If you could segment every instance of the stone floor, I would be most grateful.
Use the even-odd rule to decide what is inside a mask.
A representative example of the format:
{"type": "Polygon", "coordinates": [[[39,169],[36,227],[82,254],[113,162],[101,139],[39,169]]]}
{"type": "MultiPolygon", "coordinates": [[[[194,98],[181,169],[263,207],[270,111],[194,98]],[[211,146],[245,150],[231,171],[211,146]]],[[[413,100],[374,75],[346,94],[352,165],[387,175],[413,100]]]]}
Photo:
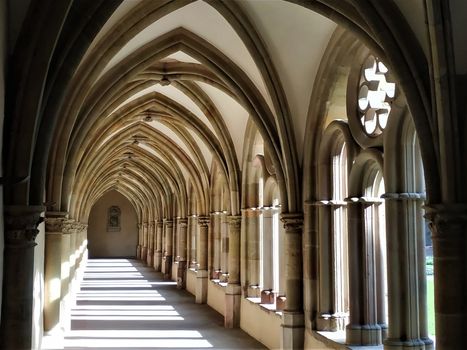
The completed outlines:
{"type": "MultiPolygon", "coordinates": [[[[76,306],[73,307],[71,317],[71,330],[65,336],[63,349],[235,349],[266,349],[263,345],[255,340],[239,329],[224,329],[222,316],[206,305],[194,304],[194,297],[186,291],[177,290],[175,283],[163,280],[161,274],[135,260],[119,259],[95,259],[88,262],[81,288],[76,297],[76,306]]],[[[44,348],[50,349],[54,346],[44,344],[44,348]]]]}

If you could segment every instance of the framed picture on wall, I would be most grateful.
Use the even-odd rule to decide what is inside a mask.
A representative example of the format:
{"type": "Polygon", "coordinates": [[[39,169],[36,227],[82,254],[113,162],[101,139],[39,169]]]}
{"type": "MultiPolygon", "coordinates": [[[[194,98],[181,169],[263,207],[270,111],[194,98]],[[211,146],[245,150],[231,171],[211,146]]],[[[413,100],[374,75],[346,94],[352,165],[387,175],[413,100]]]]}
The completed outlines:
{"type": "Polygon", "coordinates": [[[107,228],[107,232],[119,232],[121,229],[121,211],[119,207],[117,206],[112,206],[108,209],[107,228]]]}

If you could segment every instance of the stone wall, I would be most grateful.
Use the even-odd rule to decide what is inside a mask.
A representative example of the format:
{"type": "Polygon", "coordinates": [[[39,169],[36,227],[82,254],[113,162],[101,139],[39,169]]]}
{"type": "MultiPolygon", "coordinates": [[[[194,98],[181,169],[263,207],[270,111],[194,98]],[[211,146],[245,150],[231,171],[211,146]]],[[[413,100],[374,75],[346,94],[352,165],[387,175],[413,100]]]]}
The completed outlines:
{"type": "Polygon", "coordinates": [[[88,223],[88,242],[89,256],[93,258],[98,257],[135,257],[138,237],[137,216],[132,204],[122,195],[116,191],[111,191],[104,195],[96,202],[91,210],[88,223]],[[112,206],[119,206],[121,213],[120,230],[112,231],[108,231],[107,223],[108,215],[108,209],[112,206]]]}

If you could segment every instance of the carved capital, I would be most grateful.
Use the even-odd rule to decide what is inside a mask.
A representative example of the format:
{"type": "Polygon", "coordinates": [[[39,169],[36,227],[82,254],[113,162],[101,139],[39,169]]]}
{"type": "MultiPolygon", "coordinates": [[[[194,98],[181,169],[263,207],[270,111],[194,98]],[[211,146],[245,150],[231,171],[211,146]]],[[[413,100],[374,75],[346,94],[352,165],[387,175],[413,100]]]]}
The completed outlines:
{"type": "Polygon", "coordinates": [[[210,222],[210,218],[207,216],[199,216],[198,219],[198,225],[201,227],[207,228],[208,227],[210,222]]]}
{"type": "Polygon", "coordinates": [[[46,217],[45,220],[45,229],[46,233],[62,233],[63,231],[63,224],[66,219],[62,217],[63,218],[55,217],[46,217]]]}
{"type": "Polygon", "coordinates": [[[227,217],[230,228],[234,230],[240,230],[241,226],[242,217],[240,216],[229,216],[227,217]]]}
{"type": "Polygon", "coordinates": [[[178,224],[180,228],[186,228],[188,225],[188,219],[186,218],[179,218],[178,220],[178,224]]]}
{"type": "Polygon", "coordinates": [[[5,213],[5,241],[6,245],[16,245],[33,246],[35,245],[34,241],[39,232],[38,228],[39,224],[45,219],[41,215],[44,211],[45,208],[41,206],[6,206],[4,211],[5,213]]]}
{"type": "Polygon", "coordinates": [[[300,234],[302,233],[303,221],[303,213],[284,213],[282,214],[281,215],[281,220],[284,224],[284,226],[286,233],[294,234],[300,234]]]}
{"type": "Polygon", "coordinates": [[[451,204],[438,204],[425,206],[425,217],[428,221],[434,239],[440,236],[459,235],[463,235],[467,224],[467,204],[461,203],[455,203],[451,204]]]}

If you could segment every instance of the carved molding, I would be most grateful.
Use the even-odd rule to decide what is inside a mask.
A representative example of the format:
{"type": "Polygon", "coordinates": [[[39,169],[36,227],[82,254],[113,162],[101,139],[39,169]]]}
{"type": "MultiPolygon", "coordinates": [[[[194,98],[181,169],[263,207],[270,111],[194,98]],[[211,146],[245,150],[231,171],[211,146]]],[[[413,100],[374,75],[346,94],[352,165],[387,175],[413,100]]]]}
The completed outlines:
{"type": "Polygon", "coordinates": [[[303,223],[303,213],[284,213],[282,214],[281,215],[281,220],[284,224],[284,226],[286,233],[302,233],[303,223]]]}
{"type": "Polygon", "coordinates": [[[62,233],[63,231],[63,224],[66,219],[62,217],[63,218],[53,217],[46,217],[45,220],[45,229],[46,233],[62,233]]]}
{"type": "Polygon", "coordinates": [[[34,241],[39,232],[38,228],[39,224],[43,222],[44,218],[40,215],[44,212],[44,208],[40,206],[6,206],[4,211],[5,213],[4,217],[5,221],[5,243],[8,245],[14,244],[15,245],[35,245],[34,241]]]}
{"type": "Polygon", "coordinates": [[[431,230],[433,234],[433,238],[440,236],[447,236],[456,234],[462,236],[467,225],[467,204],[463,203],[455,203],[453,204],[438,204],[425,206],[425,217],[428,221],[431,230]]]}
{"type": "Polygon", "coordinates": [[[198,223],[200,227],[203,227],[207,228],[208,227],[210,222],[210,218],[207,216],[199,216],[198,219],[198,223]]]}
{"type": "Polygon", "coordinates": [[[188,225],[188,219],[186,218],[179,218],[178,220],[178,224],[180,228],[186,228],[188,225]]]}
{"type": "Polygon", "coordinates": [[[239,231],[241,227],[242,217],[240,216],[229,216],[227,217],[230,229],[236,230],[239,231]]]}

